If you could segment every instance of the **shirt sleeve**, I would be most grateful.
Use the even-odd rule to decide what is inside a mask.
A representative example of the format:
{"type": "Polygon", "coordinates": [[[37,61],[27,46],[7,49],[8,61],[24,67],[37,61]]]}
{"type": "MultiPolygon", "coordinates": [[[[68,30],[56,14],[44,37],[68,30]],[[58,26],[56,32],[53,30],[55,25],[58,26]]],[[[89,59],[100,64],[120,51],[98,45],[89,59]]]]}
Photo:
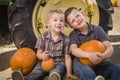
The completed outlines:
{"type": "Polygon", "coordinates": [[[72,32],[71,32],[69,36],[70,38],[70,45],[75,44],[78,46],[80,45],[80,42],[76,33],[74,32],[76,31],[72,32]]]}
{"type": "Polygon", "coordinates": [[[43,50],[45,49],[45,41],[43,35],[40,35],[40,36],[37,40],[35,47],[35,48],[43,50]]]}
{"type": "Polygon", "coordinates": [[[69,51],[70,45],[70,39],[68,37],[65,42],[64,51],[65,54],[69,54],[71,52],[69,51]]]}
{"type": "Polygon", "coordinates": [[[97,29],[99,39],[98,37],[98,39],[103,42],[103,41],[108,40],[110,40],[108,36],[100,26],[98,28],[100,29],[97,29]]]}

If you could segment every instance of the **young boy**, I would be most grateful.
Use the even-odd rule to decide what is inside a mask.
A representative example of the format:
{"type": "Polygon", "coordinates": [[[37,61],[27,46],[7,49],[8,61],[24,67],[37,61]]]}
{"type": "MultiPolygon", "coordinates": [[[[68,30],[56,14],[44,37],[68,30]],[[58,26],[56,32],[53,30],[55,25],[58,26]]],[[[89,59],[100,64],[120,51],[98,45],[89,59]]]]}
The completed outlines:
{"type": "Polygon", "coordinates": [[[37,50],[38,48],[37,55],[38,59],[41,60],[46,60],[50,58],[50,57],[54,59],[55,63],[55,68],[51,71],[50,72],[49,80],[62,80],[62,76],[64,76],[65,70],[65,65],[66,67],[67,73],[67,77],[70,78],[71,78],[75,79],[76,77],[71,74],[72,72],[71,66],[72,64],[70,55],[69,50],[69,45],[70,39],[61,32],[64,28],[65,21],[64,14],[61,10],[53,10],[49,12],[47,20],[47,25],[50,29],[51,30],[47,31],[40,35],[40,36],[37,41],[36,46],[37,50]],[[53,77],[57,77],[56,79],[53,77]]]}
{"type": "Polygon", "coordinates": [[[113,48],[112,45],[111,45],[108,37],[100,26],[97,26],[87,23],[84,16],[77,8],[73,7],[71,7],[65,11],[65,19],[66,21],[70,26],[73,30],[70,34],[71,43],[70,44],[70,49],[71,53],[75,56],[73,63],[73,70],[74,74],[78,76],[80,79],[81,80],[120,80],[120,65],[105,61],[102,64],[101,62],[112,56],[113,52],[113,48]],[[101,54],[100,52],[95,52],[95,54],[91,54],[88,52],[84,51],[79,48],[80,45],[90,40],[97,40],[101,41],[104,45],[106,49],[104,53],[101,54]],[[81,64],[78,58],[86,58],[91,62],[97,66],[92,67],[85,65],[81,64]],[[97,76],[100,75],[102,76],[97,76]]]}
{"type": "Polygon", "coordinates": [[[47,25],[49,28],[49,30],[40,35],[36,43],[36,46],[34,46],[38,49],[37,52],[37,56],[39,60],[38,60],[37,64],[31,73],[26,76],[25,75],[23,79],[23,75],[19,72],[17,72],[17,71],[13,73],[12,78],[13,76],[13,80],[43,80],[44,76],[48,74],[49,74],[49,76],[48,80],[63,80],[62,77],[63,76],[64,76],[66,69],[67,71],[67,75],[66,73],[67,78],[77,79],[77,77],[73,75],[72,74],[72,63],[69,51],[69,45],[70,39],[61,32],[64,28],[65,21],[64,17],[64,13],[60,10],[51,10],[48,14],[47,21],[47,25]],[[55,68],[50,71],[49,73],[42,70],[41,66],[41,62],[42,60],[46,60],[50,58],[53,58],[55,62],[55,68]]]}

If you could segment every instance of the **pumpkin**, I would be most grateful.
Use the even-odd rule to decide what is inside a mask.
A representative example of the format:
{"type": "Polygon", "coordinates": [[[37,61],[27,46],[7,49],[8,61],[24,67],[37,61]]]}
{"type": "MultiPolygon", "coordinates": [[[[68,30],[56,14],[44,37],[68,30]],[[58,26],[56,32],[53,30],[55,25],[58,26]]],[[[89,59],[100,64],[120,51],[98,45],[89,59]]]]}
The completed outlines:
{"type": "MultiPolygon", "coordinates": [[[[80,48],[81,49],[85,51],[93,53],[91,52],[99,52],[103,53],[105,51],[105,47],[100,41],[96,40],[91,40],[81,45],[80,48]]],[[[84,58],[80,58],[80,62],[86,65],[93,66],[94,66],[88,59],[84,58]]]]}
{"type": "Polygon", "coordinates": [[[35,53],[32,49],[28,48],[21,48],[19,49],[18,49],[10,59],[10,66],[13,71],[16,70],[21,70],[22,74],[25,75],[29,73],[31,71],[35,64],[37,60],[37,57],[35,53]]]}
{"type": "Polygon", "coordinates": [[[54,68],[55,64],[53,59],[51,58],[47,59],[49,60],[42,60],[41,66],[44,71],[48,72],[54,68]]]}
{"type": "Polygon", "coordinates": [[[117,6],[117,0],[111,0],[112,6],[117,6]]]}

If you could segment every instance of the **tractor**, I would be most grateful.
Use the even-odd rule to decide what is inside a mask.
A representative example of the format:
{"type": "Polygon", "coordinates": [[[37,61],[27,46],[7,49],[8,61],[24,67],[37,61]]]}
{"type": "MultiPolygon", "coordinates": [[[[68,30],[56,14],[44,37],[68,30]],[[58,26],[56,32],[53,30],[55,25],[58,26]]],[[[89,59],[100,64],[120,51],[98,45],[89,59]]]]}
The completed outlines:
{"type": "MultiPolygon", "coordinates": [[[[48,28],[45,23],[47,13],[51,10],[54,9],[60,9],[63,11],[70,7],[76,7],[84,13],[86,20],[90,23],[95,24],[93,25],[98,25],[102,27],[106,33],[113,28],[112,18],[111,14],[114,13],[114,10],[110,0],[0,0],[0,36],[3,37],[7,36],[7,38],[13,42],[18,49],[22,47],[27,47],[31,48],[36,51],[35,46],[34,48],[37,39],[39,35],[48,29],[48,28]]],[[[63,32],[67,35],[71,32],[72,28],[71,30],[66,24],[66,26],[63,32]]]]}

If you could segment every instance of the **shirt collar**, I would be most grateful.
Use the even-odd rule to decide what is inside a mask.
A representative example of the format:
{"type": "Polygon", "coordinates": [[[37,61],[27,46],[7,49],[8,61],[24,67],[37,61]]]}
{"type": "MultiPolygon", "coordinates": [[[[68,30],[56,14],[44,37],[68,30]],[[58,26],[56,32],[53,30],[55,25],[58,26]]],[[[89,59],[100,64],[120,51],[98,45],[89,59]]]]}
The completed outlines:
{"type": "MultiPolygon", "coordinates": [[[[63,40],[63,34],[64,33],[60,32],[59,36],[57,40],[57,41],[62,40],[63,40]]],[[[47,38],[51,40],[53,40],[51,36],[51,32],[49,30],[48,33],[46,37],[47,38]]]]}
{"type": "Polygon", "coordinates": [[[88,27],[88,34],[93,31],[94,31],[93,26],[92,24],[87,23],[88,27]]]}
{"type": "MultiPolygon", "coordinates": [[[[91,24],[87,23],[88,30],[88,34],[93,31],[93,26],[91,24]]],[[[79,31],[81,30],[76,29],[75,30],[78,35],[83,34],[79,31]]]]}

